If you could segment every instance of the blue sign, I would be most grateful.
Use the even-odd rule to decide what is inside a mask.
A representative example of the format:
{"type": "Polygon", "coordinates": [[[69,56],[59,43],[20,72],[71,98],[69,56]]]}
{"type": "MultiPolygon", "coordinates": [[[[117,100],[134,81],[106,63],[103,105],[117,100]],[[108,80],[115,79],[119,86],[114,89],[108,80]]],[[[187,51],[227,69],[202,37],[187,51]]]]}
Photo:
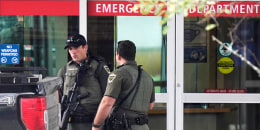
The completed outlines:
{"type": "Polygon", "coordinates": [[[232,49],[232,47],[231,43],[224,43],[224,45],[225,46],[219,45],[218,51],[221,56],[226,57],[231,56],[232,52],[225,48],[224,46],[228,47],[228,48],[231,47],[232,49]]]}
{"type": "Polygon", "coordinates": [[[0,44],[0,64],[19,64],[19,44],[0,44]]]}

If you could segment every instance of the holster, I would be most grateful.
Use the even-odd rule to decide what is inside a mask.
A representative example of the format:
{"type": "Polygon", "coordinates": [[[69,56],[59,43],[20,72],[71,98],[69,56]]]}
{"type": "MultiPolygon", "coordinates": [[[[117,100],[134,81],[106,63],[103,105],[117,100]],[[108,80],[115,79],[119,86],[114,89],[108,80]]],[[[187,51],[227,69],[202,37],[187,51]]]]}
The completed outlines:
{"type": "Polygon", "coordinates": [[[103,130],[131,130],[131,125],[141,125],[148,124],[148,116],[144,114],[139,114],[134,112],[126,111],[121,109],[115,108],[114,107],[109,117],[106,119],[105,124],[105,129],[103,130]]]}
{"type": "Polygon", "coordinates": [[[134,118],[130,118],[128,119],[131,125],[141,125],[148,124],[148,117],[146,116],[141,116],[134,118]]]}

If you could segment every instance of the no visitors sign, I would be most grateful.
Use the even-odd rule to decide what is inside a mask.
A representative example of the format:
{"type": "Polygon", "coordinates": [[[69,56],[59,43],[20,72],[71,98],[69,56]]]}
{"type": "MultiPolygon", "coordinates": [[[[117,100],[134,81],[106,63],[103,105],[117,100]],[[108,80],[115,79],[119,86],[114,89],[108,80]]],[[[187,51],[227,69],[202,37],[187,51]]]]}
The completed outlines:
{"type": "Polygon", "coordinates": [[[19,64],[19,44],[0,44],[0,64],[19,64]]]}

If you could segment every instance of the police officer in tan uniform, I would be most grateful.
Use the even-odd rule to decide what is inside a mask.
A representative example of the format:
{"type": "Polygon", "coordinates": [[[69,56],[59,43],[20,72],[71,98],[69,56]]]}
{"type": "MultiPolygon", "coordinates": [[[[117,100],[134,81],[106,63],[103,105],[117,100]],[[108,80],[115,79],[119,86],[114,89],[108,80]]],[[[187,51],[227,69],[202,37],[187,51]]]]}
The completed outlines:
{"type": "MultiPolygon", "coordinates": [[[[116,51],[116,59],[118,66],[115,71],[110,73],[106,90],[98,109],[93,125],[92,130],[97,130],[101,127],[105,120],[111,113],[112,107],[118,105],[119,102],[124,99],[125,96],[131,91],[133,87],[137,87],[134,84],[136,83],[138,75],[138,67],[135,61],[136,49],[135,45],[132,41],[126,40],[124,41],[119,41],[116,51]]],[[[148,118],[147,116],[148,110],[153,108],[155,97],[153,82],[153,80],[149,74],[143,70],[142,71],[140,78],[139,88],[136,93],[133,90],[125,101],[120,105],[119,110],[123,112],[126,116],[129,123],[130,121],[131,128],[129,129],[136,130],[149,130],[148,123],[148,118]]]]}
{"type": "Polygon", "coordinates": [[[79,96],[88,93],[88,97],[81,99],[77,108],[70,118],[71,119],[68,125],[68,130],[90,130],[92,125],[93,120],[97,110],[99,104],[102,98],[107,83],[107,79],[109,74],[109,69],[106,65],[101,58],[98,58],[87,55],[88,47],[87,42],[83,36],[79,34],[75,34],[67,39],[66,45],[64,49],[68,49],[68,51],[72,59],[72,60],[67,63],[64,67],[59,70],[58,75],[60,77],[63,79],[63,85],[60,92],[64,95],[68,95],[68,93],[72,88],[74,84],[76,79],[77,73],[81,65],[85,65],[86,67],[84,72],[81,72],[80,83],[76,92],[79,96]]]}

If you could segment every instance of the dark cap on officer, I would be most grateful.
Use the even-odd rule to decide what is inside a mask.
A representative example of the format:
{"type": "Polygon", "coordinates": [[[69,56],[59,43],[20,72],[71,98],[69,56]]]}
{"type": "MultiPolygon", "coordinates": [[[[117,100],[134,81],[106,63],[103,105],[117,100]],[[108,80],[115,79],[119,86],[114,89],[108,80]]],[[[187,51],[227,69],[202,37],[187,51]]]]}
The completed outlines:
{"type": "Polygon", "coordinates": [[[136,47],[134,43],[132,41],[128,40],[121,40],[123,41],[119,41],[117,46],[117,50],[116,50],[119,55],[125,59],[130,61],[131,60],[135,60],[136,52],[136,47]]]}
{"type": "Polygon", "coordinates": [[[71,46],[75,47],[79,47],[80,45],[84,45],[83,46],[87,44],[87,42],[83,35],[79,34],[75,34],[71,36],[70,36],[66,42],[66,46],[63,48],[66,49],[71,46]]]}

